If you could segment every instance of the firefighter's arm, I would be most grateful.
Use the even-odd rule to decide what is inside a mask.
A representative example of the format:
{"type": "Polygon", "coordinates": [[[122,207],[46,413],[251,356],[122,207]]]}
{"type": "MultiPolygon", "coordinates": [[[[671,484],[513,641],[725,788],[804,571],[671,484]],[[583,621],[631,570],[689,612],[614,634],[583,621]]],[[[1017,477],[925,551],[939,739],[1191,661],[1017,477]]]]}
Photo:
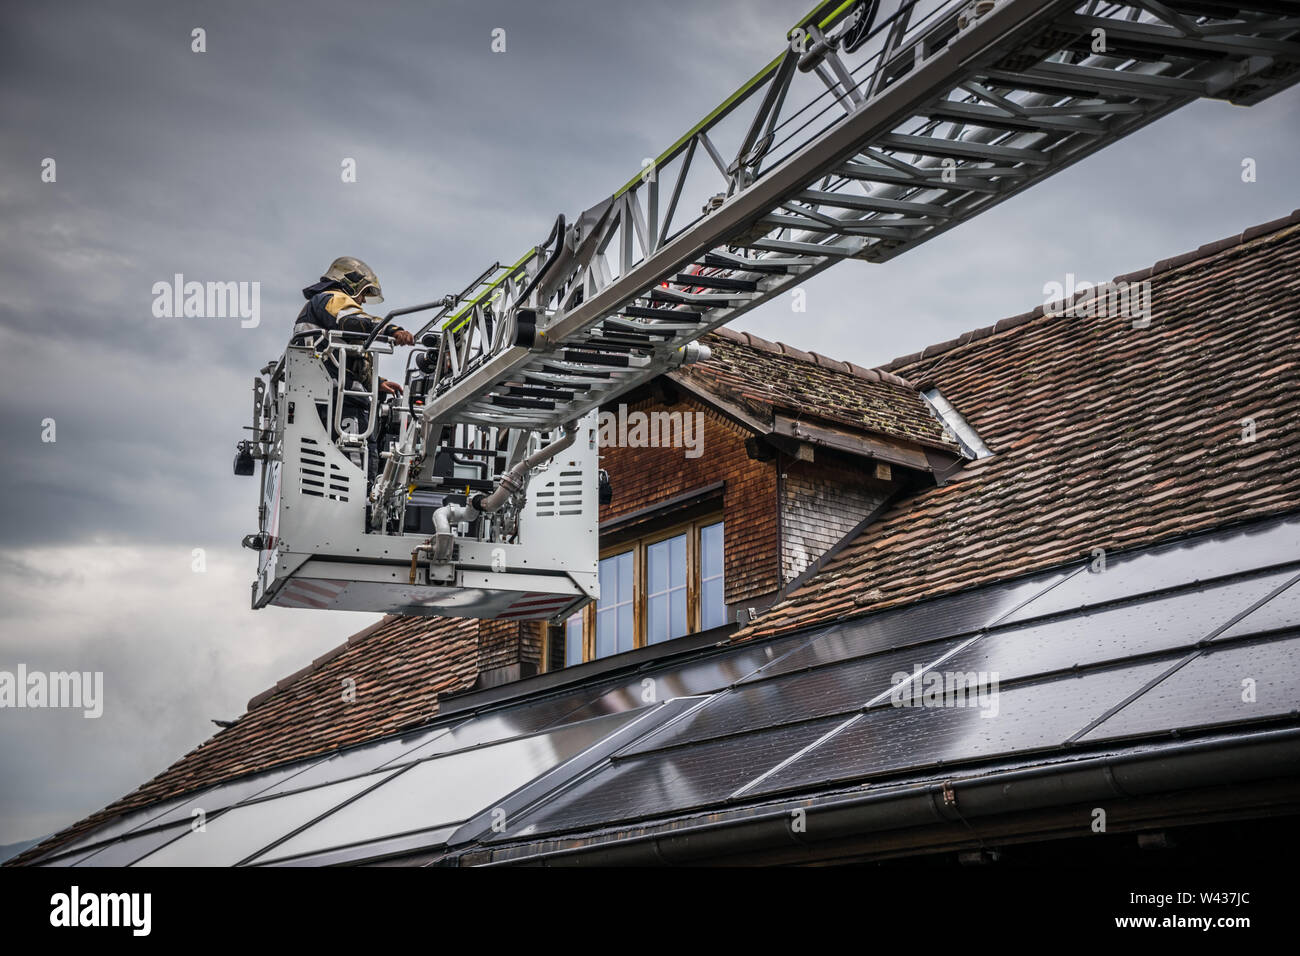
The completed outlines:
{"type": "MultiPolygon", "coordinates": [[[[384,320],[361,311],[351,298],[342,293],[332,291],[321,294],[320,312],[324,314],[318,317],[320,324],[327,328],[336,328],[344,331],[365,334],[369,334],[384,320]]],[[[413,345],[414,339],[410,332],[391,322],[381,333],[393,338],[398,345],[413,345]]],[[[314,311],[317,304],[313,301],[314,311]]]]}
{"type": "MultiPolygon", "coordinates": [[[[382,319],[361,313],[354,313],[343,318],[340,322],[345,331],[354,331],[369,334],[378,326],[382,324],[382,319]]],[[[414,345],[413,335],[408,331],[390,322],[380,334],[393,338],[396,344],[400,346],[414,345]]]]}

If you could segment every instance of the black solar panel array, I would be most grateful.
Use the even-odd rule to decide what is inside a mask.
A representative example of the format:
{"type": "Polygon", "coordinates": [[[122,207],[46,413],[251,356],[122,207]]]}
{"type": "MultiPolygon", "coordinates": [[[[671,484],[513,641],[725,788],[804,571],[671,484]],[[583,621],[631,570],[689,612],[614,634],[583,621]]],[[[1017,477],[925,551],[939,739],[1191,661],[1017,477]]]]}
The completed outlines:
{"type": "Polygon", "coordinates": [[[460,715],[412,732],[237,780],[116,819],[43,861],[43,865],[208,865],[348,862],[453,845],[541,838],[865,782],[895,782],[943,768],[1166,735],[1170,732],[1296,717],[1300,699],[1300,517],[1266,522],[1097,561],[861,618],[811,632],[708,652],[473,715],[460,715]]]}
{"type": "Polygon", "coordinates": [[[1281,628],[1300,628],[1300,519],[1202,537],[1078,566],[1070,573],[1048,574],[841,624],[694,708],[689,714],[618,752],[602,772],[575,782],[492,840],[498,842],[560,834],[871,780],[893,780],[938,768],[1087,745],[1102,740],[1295,715],[1300,705],[1300,631],[1283,632],[1264,642],[1242,638],[1281,628]],[[1257,673],[1254,700],[1241,700],[1247,671],[1257,673]],[[918,686],[918,701],[894,690],[910,678],[918,686]],[[932,675],[945,681],[927,700],[932,675]],[[1212,640],[1232,647],[1202,649],[1201,643],[1212,640]]]}

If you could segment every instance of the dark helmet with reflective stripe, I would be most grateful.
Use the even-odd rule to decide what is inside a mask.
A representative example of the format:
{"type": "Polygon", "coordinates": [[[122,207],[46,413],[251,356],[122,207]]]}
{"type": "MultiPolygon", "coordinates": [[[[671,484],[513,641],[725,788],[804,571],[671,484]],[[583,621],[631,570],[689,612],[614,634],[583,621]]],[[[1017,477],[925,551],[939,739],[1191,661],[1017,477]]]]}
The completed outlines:
{"type": "Polygon", "coordinates": [[[379,281],[373,270],[361,260],[354,257],[346,256],[335,259],[321,279],[337,282],[344,292],[359,302],[367,295],[375,302],[382,302],[383,298],[379,281]]]}

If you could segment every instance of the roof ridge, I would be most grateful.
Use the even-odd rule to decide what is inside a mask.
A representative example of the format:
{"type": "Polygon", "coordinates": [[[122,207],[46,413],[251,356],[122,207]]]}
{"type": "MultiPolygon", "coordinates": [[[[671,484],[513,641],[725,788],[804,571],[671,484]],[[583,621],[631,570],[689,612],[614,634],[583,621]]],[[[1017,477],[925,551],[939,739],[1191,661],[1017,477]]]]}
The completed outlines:
{"type": "MultiPolygon", "coordinates": [[[[1268,238],[1300,223],[1300,208],[1287,216],[1247,228],[1242,233],[1202,245],[1194,250],[1158,261],[1154,265],[1112,278],[1111,283],[1142,281],[1159,275],[1177,270],[1228,251],[1239,249],[1255,241],[1268,238]]],[[[992,325],[977,328],[945,342],[929,345],[920,351],[898,357],[877,367],[877,371],[884,373],[954,350],[970,343],[1017,327],[1044,315],[1044,306],[1040,305],[1028,312],[1002,319],[992,325]]],[[[1072,304],[1084,301],[1081,294],[1072,304]]]]}
{"type": "Polygon", "coordinates": [[[788,358],[874,383],[884,383],[916,390],[914,385],[906,379],[882,368],[867,368],[851,362],[834,359],[815,352],[807,352],[781,342],[773,342],[749,332],[739,332],[723,325],[711,331],[714,335],[735,343],[788,358]]]}

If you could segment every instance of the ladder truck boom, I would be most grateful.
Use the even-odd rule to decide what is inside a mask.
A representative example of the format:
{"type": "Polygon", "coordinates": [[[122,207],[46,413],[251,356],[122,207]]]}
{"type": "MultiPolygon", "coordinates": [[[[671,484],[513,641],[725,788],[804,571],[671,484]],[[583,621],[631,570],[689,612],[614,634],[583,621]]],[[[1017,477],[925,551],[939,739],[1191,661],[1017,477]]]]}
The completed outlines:
{"type": "Polygon", "coordinates": [[[495,618],[561,618],[598,595],[595,414],[601,406],[671,368],[707,356],[698,338],[847,258],[882,264],[1199,97],[1252,106],[1300,80],[1300,2],[1279,0],[831,0],[808,14],[787,35],[783,52],[612,195],[570,220],[559,216],[546,240],[509,266],[493,264],[459,294],[402,312],[433,311],[408,365],[406,404],[389,409],[381,431],[382,466],[372,481],[337,451],[363,441],[294,408],[342,404],[319,367],[321,355],[391,349],[382,338],[296,343],[256,384],[254,434],[247,453],[264,461],[260,531],[245,541],[261,553],[253,603],[495,618]]]}

